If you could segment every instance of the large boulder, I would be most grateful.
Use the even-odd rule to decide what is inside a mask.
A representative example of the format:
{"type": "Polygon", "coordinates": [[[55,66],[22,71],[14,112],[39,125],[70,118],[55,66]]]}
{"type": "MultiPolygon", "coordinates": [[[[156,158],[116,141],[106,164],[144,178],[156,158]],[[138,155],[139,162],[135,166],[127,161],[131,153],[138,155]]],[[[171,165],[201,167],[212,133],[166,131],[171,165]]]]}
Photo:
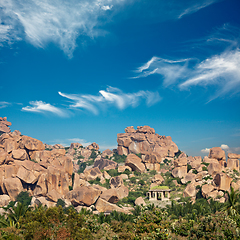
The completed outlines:
{"type": "Polygon", "coordinates": [[[108,157],[109,157],[109,158],[113,156],[113,151],[109,150],[111,149],[107,149],[103,151],[101,155],[103,158],[108,157]]]}
{"type": "Polygon", "coordinates": [[[21,181],[17,178],[13,178],[9,177],[11,178],[4,179],[3,182],[5,188],[7,192],[7,193],[12,201],[15,201],[17,196],[18,196],[19,193],[23,191],[23,187],[21,181]]]}
{"type": "Polygon", "coordinates": [[[123,209],[114,204],[110,203],[107,201],[101,198],[99,198],[96,203],[95,205],[96,209],[100,212],[109,212],[116,211],[126,213],[128,213],[123,209]]]}
{"type": "Polygon", "coordinates": [[[102,158],[98,160],[95,160],[94,165],[94,167],[98,167],[100,170],[105,169],[105,170],[116,169],[118,165],[117,163],[111,160],[106,159],[102,158]]]}
{"type": "Polygon", "coordinates": [[[45,145],[39,140],[26,136],[22,136],[22,137],[19,143],[20,148],[23,149],[25,148],[31,151],[38,151],[45,150],[45,145]]]}
{"type": "Polygon", "coordinates": [[[8,122],[6,117],[2,118],[1,116],[0,119],[0,133],[7,133],[11,132],[11,131],[9,127],[10,125],[11,127],[11,122],[8,122]]]}
{"type": "Polygon", "coordinates": [[[239,171],[239,160],[235,158],[231,159],[232,158],[228,158],[227,162],[227,166],[229,169],[239,171]]]}
{"type": "Polygon", "coordinates": [[[240,159],[240,154],[232,153],[228,153],[228,160],[229,158],[232,159],[240,159]]]}
{"type": "Polygon", "coordinates": [[[89,186],[81,186],[83,187],[79,187],[74,190],[70,191],[66,194],[66,198],[70,200],[74,206],[81,205],[91,206],[92,205],[96,202],[99,197],[101,193],[101,191],[89,186]]]}
{"type": "Polygon", "coordinates": [[[146,204],[143,198],[142,197],[138,197],[135,201],[135,205],[142,206],[140,205],[145,206],[146,206],[146,204]]]}
{"type": "Polygon", "coordinates": [[[120,187],[116,188],[116,189],[118,196],[118,197],[120,200],[128,196],[129,192],[129,190],[126,186],[122,185],[120,187]]]}
{"type": "Polygon", "coordinates": [[[102,174],[98,167],[93,167],[95,168],[85,169],[84,171],[84,175],[87,181],[94,180],[96,180],[96,178],[100,178],[100,179],[102,178],[102,174]]]}
{"type": "Polygon", "coordinates": [[[188,173],[187,174],[182,180],[181,178],[181,182],[184,184],[185,184],[189,182],[195,182],[196,176],[197,175],[191,172],[190,172],[188,173]]]}
{"type": "Polygon", "coordinates": [[[183,193],[183,197],[195,197],[197,192],[196,189],[195,184],[193,183],[189,183],[191,184],[188,184],[183,193]]]}
{"type": "Polygon", "coordinates": [[[182,178],[186,176],[187,174],[187,166],[182,166],[180,167],[176,167],[172,170],[172,174],[174,178],[179,177],[177,178],[182,178]]]}
{"type": "Polygon", "coordinates": [[[118,194],[116,188],[112,189],[108,189],[101,194],[100,197],[108,202],[113,203],[117,203],[119,200],[118,194]]]}
{"type": "Polygon", "coordinates": [[[9,196],[5,194],[1,195],[0,196],[0,207],[3,207],[8,205],[11,200],[9,196]]]}
{"type": "Polygon", "coordinates": [[[12,153],[12,158],[18,160],[23,160],[21,161],[27,160],[29,159],[28,155],[25,149],[16,149],[18,150],[13,150],[12,153]]]}
{"type": "Polygon", "coordinates": [[[212,158],[219,160],[219,161],[222,160],[226,160],[226,157],[225,152],[222,148],[218,147],[214,147],[210,149],[209,156],[207,157],[212,158]]]}
{"type": "Polygon", "coordinates": [[[97,143],[93,142],[93,143],[86,147],[86,149],[93,150],[94,150],[98,151],[99,149],[99,145],[97,143]]]}
{"type": "Polygon", "coordinates": [[[213,185],[209,184],[206,184],[202,186],[202,193],[203,197],[207,198],[210,192],[214,191],[215,187],[213,185]]]}
{"type": "Polygon", "coordinates": [[[143,162],[148,163],[161,163],[162,159],[161,155],[155,152],[150,152],[152,153],[148,153],[146,154],[144,159],[143,162]]]}
{"type": "Polygon", "coordinates": [[[216,186],[217,186],[219,190],[228,191],[230,190],[230,185],[232,181],[232,178],[230,177],[225,173],[221,172],[221,173],[216,174],[215,178],[213,180],[216,186]]]}
{"type": "Polygon", "coordinates": [[[113,188],[119,188],[122,184],[123,186],[123,180],[121,176],[115,176],[117,177],[112,177],[109,182],[110,183],[110,187],[113,188]]]}
{"type": "Polygon", "coordinates": [[[126,159],[125,164],[125,165],[130,167],[133,171],[136,171],[141,173],[145,171],[145,165],[141,162],[141,158],[140,158],[134,154],[129,154],[126,159]]]}
{"type": "Polygon", "coordinates": [[[188,165],[187,164],[187,158],[176,158],[178,159],[174,160],[174,167],[180,167],[188,165]]]}
{"type": "Polygon", "coordinates": [[[221,164],[217,163],[210,163],[208,167],[207,168],[210,175],[214,176],[218,173],[222,171],[222,167],[221,164]]]}

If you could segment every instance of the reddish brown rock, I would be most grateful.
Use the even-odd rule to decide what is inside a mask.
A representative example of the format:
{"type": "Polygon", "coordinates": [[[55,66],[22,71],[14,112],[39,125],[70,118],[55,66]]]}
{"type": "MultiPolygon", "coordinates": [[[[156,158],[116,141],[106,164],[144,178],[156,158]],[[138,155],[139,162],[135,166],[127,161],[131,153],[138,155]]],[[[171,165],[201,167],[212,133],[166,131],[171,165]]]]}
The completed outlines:
{"type": "Polygon", "coordinates": [[[117,151],[119,155],[128,155],[128,148],[126,148],[123,146],[118,146],[117,151]]]}
{"type": "Polygon", "coordinates": [[[5,188],[7,192],[7,193],[13,202],[14,201],[15,201],[17,196],[18,196],[19,193],[23,191],[23,187],[21,181],[17,178],[10,178],[12,177],[4,179],[3,183],[5,188]]]}
{"type": "Polygon", "coordinates": [[[207,198],[210,192],[211,192],[215,189],[213,185],[209,184],[206,184],[202,186],[202,193],[203,197],[207,198]]]}
{"type": "Polygon", "coordinates": [[[191,172],[187,173],[185,177],[182,179],[181,180],[182,183],[185,184],[188,182],[195,182],[196,177],[197,175],[191,172]]]}
{"type": "Polygon", "coordinates": [[[232,153],[228,153],[228,158],[233,159],[240,159],[240,154],[232,153]]]}
{"type": "Polygon", "coordinates": [[[225,152],[222,148],[218,147],[214,147],[210,149],[209,156],[207,157],[212,158],[219,160],[226,160],[225,152]]]}
{"type": "Polygon", "coordinates": [[[1,116],[0,121],[0,133],[7,133],[11,132],[10,128],[8,127],[12,125],[11,122],[8,122],[6,117],[2,118],[1,116]]]}
{"type": "Polygon", "coordinates": [[[104,169],[108,170],[112,169],[116,169],[118,165],[117,163],[111,160],[106,159],[102,158],[99,160],[95,160],[94,165],[94,167],[98,167],[100,170],[104,169]]]}
{"type": "Polygon", "coordinates": [[[31,151],[38,151],[45,150],[45,145],[39,140],[26,136],[22,136],[22,137],[19,143],[20,148],[23,149],[25,148],[31,151]]]}
{"type": "Polygon", "coordinates": [[[110,187],[113,188],[119,188],[122,184],[123,186],[123,180],[121,176],[115,176],[117,177],[112,177],[109,182],[110,183],[110,187]]]}
{"type": "Polygon", "coordinates": [[[222,166],[218,163],[210,163],[208,167],[207,168],[210,175],[214,176],[218,173],[222,171],[222,166]]]}
{"type": "Polygon", "coordinates": [[[101,155],[103,158],[108,157],[109,158],[113,156],[113,151],[109,150],[111,149],[107,149],[103,151],[101,155]]]}
{"type": "Polygon", "coordinates": [[[23,181],[24,182],[29,184],[33,184],[37,181],[40,174],[38,172],[29,170],[23,167],[23,166],[19,166],[21,167],[19,168],[17,173],[17,177],[23,181]]]}
{"type": "Polygon", "coordinates": [[[7,152],[0,151],[0,165],[2,165],[5,161],[8,155],[7,152]]]}
{"type": "Polygon", "coordinates": [[[155,130],[152,128],[148,126],[138,126],[136,132],[139,133],[146,133],[155,134],[155,130]]]}
{"type": "Polygon", "coordinates": [[[119,173],[124,172],[127,168],[130,172],[131,171],[133,170],[128,166],[118,166],[118,171],[119,173]]]}
{"type": "Polygon", "coordinates": [[[77,206],[78,205],[83,205],[90,206],[94,204],[97,200],[99,197],[101,193],[101,191],[89,186],[81,186],[83,187],[79,187],[74,190],[70,191],[66,194],[66,198],[70,200],[71,201],[73,205],[77,206]]]}
{"type": "Polygon", "coordinates": [[[53,189],[47,193],[47,197],[50,201],[57,202],[59,198],[60,199],[63,198],[61,197],[63,196],[54,189],[53,189]]]}
{"type": "Polygon", "coordinates": [[[120,187],[116,188],[116,189],[118,196],[118,197],[120,200],[123,199],[123,198],[128,196],[129,192],[129,190],[126,186],[122,185],[120,187]]]}
{"type": "Polygon", "coordinates": [[[114,189],[108,189],[101,194],[100,197],[108,202],[113,203],[117,203],[119,200],[117,191],[114,187],[114,189]]]}
{"type": "Polygon", "coordinates": [[[152,177],[152,182],[155,183],[157,183],[159,185],[164,182],[164,178],[159,174],[155,174],[157,175],[154,175],[153,179],[152,177]]]}
{"type": "Polygon", "coordinates": [[[141,173],[145,171],[145,167],[143,163],[142,163],[140,158],[134,154],[129,154],[126,159],[125,165],[130,167],[133,171],[136,171],[141,173]]]}
{"type": "Polygon", "coordinates": [[[8,205],[11,200],[9,196],[5,194],[1,195],[0,196],[0,207],[3,207],[8,205]]]}
{"type": "Polygon", "coordinates": [[[109,212],[116,211],[125,213],[129,213],[127,212],[123,209],[114,204],[110,203],[105,200],[101,198],[99,198],[98,201],[97,201],[95,206],[98,211],[101,212],[109,212]]]}
{"type": "Polygon", "coordinates": [[[100,178],[101,180],[102,174],[98,167],[94,167],[96,168],[86,169],[84,171],[84,175],[87,181],[94,180],[97,178],[100,178]]]}
{"type": "Polygon", "coordinates": [[[145,163],[145,168],[151,171],[154,170],[158,172],[160,171],[160,164],[158,163],[145,163]]]}
{"type": "Polygon", "coordinates": [[[187,164],[187,158],[176,158],[178,159],[174,160],[174,167],[179,167],[188,165],[187,164]]]}
{"type": "Polygon", "coordinates": [[[42,173],[39,178],[34,190],[33,194],[35,195],[33,196],[46,196],[48,190],[47,187],[47,182],[48,176],[47,178],[47,173],[42,173]]]}
{"type": "Polygon", "coordinates": [[[237,159],[231,159],[229,158],[227,162],[227,166],[229,169],[239,171],[239,160],[237,159]]]}
{"type": "Polygon", "coordinates": [[[135,201],[135,205],[137,205],[142,206],[140,205],[145,206],[146,206],[146,204],[143,198],[142,197],[138,197],[135,201]]]}
{"type": "Polygon", "coordinates": [[[27,160],[29,159],[27,153],[24,149],[16,149],[18,150],[13,150],[12,153],[12,158],[18,160],[27,160]]]}
{"type": "Polygon", "coordinates": [[[86,147],[86,149],[93,150],[91,149],[98,151],[99,149],[99,145],[97,143],[93,142],[93,143],[86,147]]]}
{"type": "Polygon", "coordinates": [[[80,143],[71,143],[70,148],[71,149],[78,149],[83,147],[84,146],[80,143]]]}
{"type": "Polygon", "coordinates": [[[186,176],[187,172],[187,166],[183,166],[179,167],[175,167],[172,171],[173,178],[174,177],[176,178],[177,177],[181,178],[186,176]]]}
{"type": "Polygon", "coordinates": [[[183,197],[195,197],[197,192],[195,186],[195,184],[191,183],[192,184],[188,184],[183,193],[183,197]]]}
{"type": "Polygon", "coordinates": [[[155,152],[151,152],[153,153],[148,153],[146,154],[144,159],[143,162],[148,163],[161,163],[162,159],[161,155],[155,152]]]}
{"type": "Polygon", "coordinates": [[[130,126],[125,128],[125,133],[135,133],[136,131],[133,126],[130,126]]]}
{"type": "Polygon", "coordinates": [[[232,178],[230,177],[225,173],[221,172],[221,173],[216,174],[215,178],[213,180],[216,185],[217,186],[219,190],[228,191],[230,190],[230,185],[232,181],[232,178]]]}

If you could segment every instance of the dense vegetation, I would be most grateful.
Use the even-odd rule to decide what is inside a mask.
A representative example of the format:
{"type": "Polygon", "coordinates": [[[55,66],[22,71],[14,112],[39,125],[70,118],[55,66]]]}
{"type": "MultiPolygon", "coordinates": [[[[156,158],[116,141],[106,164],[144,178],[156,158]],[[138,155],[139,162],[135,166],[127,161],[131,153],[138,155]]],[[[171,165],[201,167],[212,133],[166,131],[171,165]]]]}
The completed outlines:
{"type": "Polygon", "coordinates": [[[11,202],[7,208],[6,218],[3,216],[0,217],[0,233],[1,239],[85,239],[181,239],[240,239],[240,205],[239,192],[232,190],[228,194],[228,200],[225,204],[201,198],[192,203],[185,199],[185,202],[181,204],[174,202],[165,209],[160,209],[152,204],[145,207],[136,206],[131,214],[113,212],[109,215],[100,214],[96,216],[90,211],[83,208],[78,214],[73,207],[65,208],[64,202],[59,200],[57,206],[52,208],[47,208],[43,206],[39,206],[34,209],[28,207],[30,198],[27,193],[21,193],[18,197],[18,203],[11,202]]]}

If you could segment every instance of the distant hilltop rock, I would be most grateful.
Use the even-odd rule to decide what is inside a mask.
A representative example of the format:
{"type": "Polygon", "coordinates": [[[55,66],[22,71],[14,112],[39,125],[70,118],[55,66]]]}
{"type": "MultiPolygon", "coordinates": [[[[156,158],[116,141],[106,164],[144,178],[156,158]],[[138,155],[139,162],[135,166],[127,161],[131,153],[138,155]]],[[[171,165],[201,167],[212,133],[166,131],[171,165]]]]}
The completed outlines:
{"type": "Polygon", "coordinates": [[[171,136],[163,136],[156,134],[154,129],[148,126],[138,126],[136,131],[132,126],[125,129],[125,133],[121,133],[117,134],[117,138],[118,146],[117,150],[119,155],[127,155],[132,153],[137,154],[141,153],[143,155],[147,155],[150,153],[154,153],[158,159],[159,163],[167,157],[174,157],[179,150],[176,144],[172,140],[171,136]]]}
{"type": "Polygon", "coordinates": [[[8,121],[7,122],[7,117],[0,117],[0,135],[3,133],[7,133],[11,132],[10,128],[9,127],[10,125],[11,127],[12,123],[8,121]]]}

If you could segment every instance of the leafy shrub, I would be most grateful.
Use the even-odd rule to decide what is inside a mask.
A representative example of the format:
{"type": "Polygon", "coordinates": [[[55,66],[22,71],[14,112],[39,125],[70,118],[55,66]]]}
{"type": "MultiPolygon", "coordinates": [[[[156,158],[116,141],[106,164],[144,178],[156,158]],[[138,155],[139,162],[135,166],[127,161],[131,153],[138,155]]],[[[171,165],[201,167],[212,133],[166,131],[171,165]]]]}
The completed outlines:
{"type": "Polygon", "coordinates": [[[151,170],[150,173],[150,175],[156,175],[157,171],[156,173],[156,170],[151,170]]]}
{"type": "Polygon", "coordinates": [[[112,177],[114,177],[119,175],[122,173],[119,173],[117,169],[112,169],[105,171],[112,177]]]}
{"type": "Polygon", "coordinates": [[[207,167],[208,167],[210,163],[202,162],[202,164],[206,166],[207,167]]]}
{"type": "Polygon", "coordinates": [[[21,203],[26,206],[30,205],[32,199],[33,198],[29,196],[29,192],[23,191],[19,193],[16,199],[16,201],[21,203]]]}
{"type": "Polygon", "coordinates": [[[125,163],[125,161],[127,157],[126,155],[120,155],[116,153],[115,152],[111,158],[112,160],[118,163],[125,163]]]}
{"type": "Polygon", "coordinates": [[[76,158],[79,159],[84,159],[84,156],[80,155],[76,158]]]}
{"type": "Polygon", "coordinates": [[[198,172],[195,168],[192,172],[192,173],[197,174],[198,174],[198,172]]]}
{"type": "Polygon", "coordinates": [[[91,154],[89,158],[90,159],[96,159],[97,155],[96,151],[93,149],[91,149],[91,154]]]}
{"type": "Polygon", "coordinates": [[[136,183],[136,178],[134,177],[132,177],[129,179],[131,183],[136,183]]]}
{"type": "Polygon", "coordinates": [[[202,171],[208,171],[207,167],[202,167],[202,171]]]}
{"type": "Polygon", "coordinates": [[[78,161],[79,168],[78,173],[78,174],[83,173],[86,168],[87,164],[86,162],[82,162],[78,161]]]}
{"type": "Polygon", "coordinates": [[[175,158],[176,158],[180,157],[178,156],[183,152],[180,150],[179,149],[177,153],[175,153],[175,158]]]}
{"type": "Polygon", "coordinates": [[[140,176],[142,174],[140,172],[134,171],[134,175],[136,176],[140,176]]]}
{"type": "Polygon", "coordinates": [[[131,173],[132,172],[128,169],[124,169],[126,170],[122,173],[125,174],[130,175],[131,173]]]}
{"type": "Polygon", "coordinates": [[[187,164],[187,172],[189,172],[192,168],[193,167],[189,164],[187,164]]]}
{"type": "Polygon", "coordinates": [[[143,180],[139,180],[138,183],[138,184],[143,185],[145,185],[145,182],[143,180]]]}
{"type": "Polygon", "coordinates": [[[60,199],[58,199],[57,202],[56,206],[59,207],[57,206],[62,206],[62,208],[64,208],[66,204],[64,200],[60,199]]]}

